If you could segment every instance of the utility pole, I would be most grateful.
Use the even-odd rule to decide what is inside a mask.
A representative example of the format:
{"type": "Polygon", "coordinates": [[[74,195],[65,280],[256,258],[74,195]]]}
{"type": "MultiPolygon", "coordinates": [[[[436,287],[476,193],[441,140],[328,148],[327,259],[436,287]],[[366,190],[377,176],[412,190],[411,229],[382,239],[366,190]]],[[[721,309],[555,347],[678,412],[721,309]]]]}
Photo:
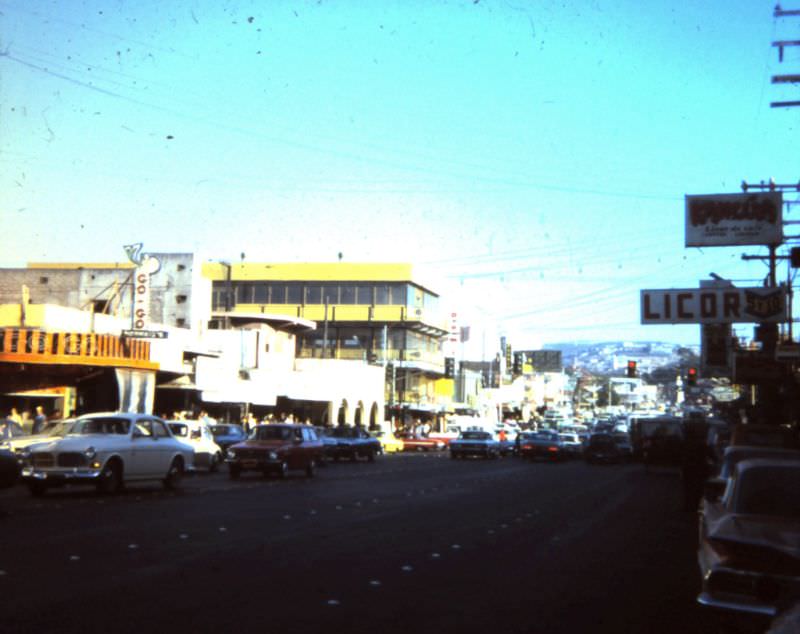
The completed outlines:
{"type": "MultiPolygon", "coordinates": [[[[784,52],[786,48],[795,47],[800,47],[800,40],[778,40],[772,42],[772,45],[778,49],[779,62],[782,63],[784,59],[784,52]]],[[[772,84],[800,84],[800,74],[787,74],[783,75],[772,75],[772,84]]],[[[774,18],[796,17],[800,17],[800,9],[796,9],[786,10],[781,8],[780,5],[776,5],[774,11],[774,18]]],[[[796,107],[800,106],[800,100],[790,100],[786,101],[774,101],[769,105],[773,108],[781,108],[796,107]]]]}

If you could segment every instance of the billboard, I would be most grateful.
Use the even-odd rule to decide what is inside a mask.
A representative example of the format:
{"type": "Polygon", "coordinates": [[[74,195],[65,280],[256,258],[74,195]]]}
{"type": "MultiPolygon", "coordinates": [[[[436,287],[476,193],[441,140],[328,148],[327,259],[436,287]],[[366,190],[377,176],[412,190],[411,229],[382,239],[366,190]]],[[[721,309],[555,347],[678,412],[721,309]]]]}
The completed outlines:
{"type": "Polygon", "coordinates": [[[641,290],[641,323],[645,325],[650,324],[706,324],[729,323],[781,323],[788,320],[786,287],[770,288],[759,287],[751,288],[723,287],[717,288],[650,290],[641,290]]]}
{"type": "Polygon", "coordinates": [[[685,200],[685,247],[761,245],[777,245],[782,243],[782,192],[762,192],[754,193],[701,195],[686,195],[685,200]]]}

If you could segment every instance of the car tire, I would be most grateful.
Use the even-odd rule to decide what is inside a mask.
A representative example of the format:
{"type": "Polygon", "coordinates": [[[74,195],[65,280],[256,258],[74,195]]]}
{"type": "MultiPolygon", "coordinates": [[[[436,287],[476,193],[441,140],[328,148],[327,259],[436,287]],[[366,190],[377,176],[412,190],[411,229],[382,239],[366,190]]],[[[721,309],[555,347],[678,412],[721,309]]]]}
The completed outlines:
{"type": "Polygon", "coordinates": [[[367,458],[368,462],[374,463],[376,459],[376,454],[378,453],[374,450],[373,450],[368,453],[367,458]]]}
{"type": "Polygon", "coordinates": [[[100,475],[96,487],[99,494],[115,494],[123,487],[122,466],[116,461],[112,460],[105,465],[100,475]]]}
{"type": "Polygon", "coordinates": [[[241,475],[241,469],[239,466],[231,464],[229,467],[229,475],[230,479],[234,480],[238,480],[241,475]]]}
{"type": "Polygon", "coordinates": [[[182,460],[179,458],[174,458],[171,464],[166,476],[163,481],[164,488],[170,490],[176,490],[180,488],[184,473],[184,466],[182,460]]]}
{"type": "Polygon", "coordinates": [[[277,474],[279,478],[283,479],[287,479],[289,475],[289,466],[287,461],[283,460],[279,465],[277,474]]]}
{"type": "Polygon", "coordinates": [[[209,473],[214,473],[218,471],[219,466],[222,461],[222,456],[219,451],[211,456],[209,468],[209,473]]]}
{"type": "Polygon", "coordinates": [[[46,494],[47,490],[47,486],[44,482],[38,481],[33,481],[28,484],[29,491],[33,497],[42,497],[46,494]]]}
{"type": "Polygon", "coordinates": [[[312,458],[306,467],[306,476],[309,478],[313,478],[316,473],[316,460],[312,458]]]}

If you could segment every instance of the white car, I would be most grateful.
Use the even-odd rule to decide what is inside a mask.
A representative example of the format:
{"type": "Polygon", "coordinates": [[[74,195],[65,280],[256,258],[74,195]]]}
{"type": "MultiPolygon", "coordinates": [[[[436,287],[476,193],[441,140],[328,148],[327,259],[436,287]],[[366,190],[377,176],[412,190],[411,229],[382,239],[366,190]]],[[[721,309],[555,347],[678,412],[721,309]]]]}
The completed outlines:
{"type": "Polygon", "coordinates": [[[204,468],[211,472],[215,472],[224,460],[222,449],[215,441],[209,424],[196,420],[176,420],[167,422],[168,426],[175,437],[191,446],[194,453],[194,468],[204,468]]]}
{"type": "Polygon", "coordinates": [[[15,452],[19,455],[23,450],[35,444],[41,443],[65,436],[74,423],[74,419],[68,419],[48,422],[40,433],[33,435],[26,435],[14,436],[7,440],[0,442],[0,449],[7,449],[15,452]]]}
{"type": "Polygon", "coordinates": [[[65,437],[33,445],[21,453],[25,461],[20,475],[34,496],[44,495],[48,488],[70,484],[94,484],[100,492],[112,493],[118,491],[127,481],[161,480],[166,488],[177,488],[185,471],[193,469],[193,452],[190,446],[173,437],[166,423],[155,416],[145,414],[108,412],[79,416],[65,437]]]}

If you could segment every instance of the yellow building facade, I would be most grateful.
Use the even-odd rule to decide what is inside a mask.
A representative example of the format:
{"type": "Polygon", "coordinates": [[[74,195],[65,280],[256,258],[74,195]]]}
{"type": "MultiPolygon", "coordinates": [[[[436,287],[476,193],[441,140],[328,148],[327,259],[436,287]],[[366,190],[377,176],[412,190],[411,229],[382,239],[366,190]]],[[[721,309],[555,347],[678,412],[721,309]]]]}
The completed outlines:
{"type": "Polygon", "coordinates": [[[422,412],[439,410],[450,399],[437,384],[444,374],[443,338],[448,334],[445,314],[440,305],[439,295],[417,274],[410,263],[228,263],[208,262],[203,265],[202,275],[212,283],[212,314],[222,328],[226,317],[238,313],[278,314],[315,321],[318,329],[297,335],[297,358],[360,360],[387,367],[386,402],[390,408],[404,407],[422,412]]]}

